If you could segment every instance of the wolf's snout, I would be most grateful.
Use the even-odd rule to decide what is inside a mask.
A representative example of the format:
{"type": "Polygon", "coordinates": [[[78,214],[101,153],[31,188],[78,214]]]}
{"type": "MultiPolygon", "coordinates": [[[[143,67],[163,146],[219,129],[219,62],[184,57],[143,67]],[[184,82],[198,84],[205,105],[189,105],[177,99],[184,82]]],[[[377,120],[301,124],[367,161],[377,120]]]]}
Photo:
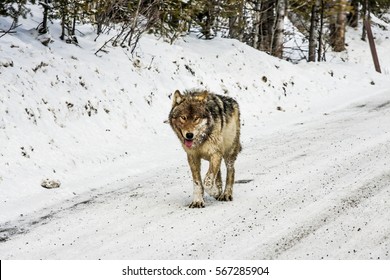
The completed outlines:
{"type": "Polygon", "coordinates": [[[194,134],[192,133],[186,133],[186,135],[185,135],[187,140],[192,140],[194,136],[194,134]]]}

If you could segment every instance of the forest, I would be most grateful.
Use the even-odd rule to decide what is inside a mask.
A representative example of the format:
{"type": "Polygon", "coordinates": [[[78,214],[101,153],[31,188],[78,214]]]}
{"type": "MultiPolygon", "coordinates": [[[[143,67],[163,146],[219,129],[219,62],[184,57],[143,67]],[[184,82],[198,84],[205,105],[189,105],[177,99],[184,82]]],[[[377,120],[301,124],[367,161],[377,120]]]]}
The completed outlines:
{"type": "MultiPolygon", "coordinates": [[[[133,52],[142,34],[151,33],[163,38],[172,44],[178,38],[190,32],[198,32],[198,38],[208,40],[218,36],[236,39],[264,52],[280,58],[289,58],[283,53],[290,51],[284,47],[289,35],[284,28],[284,21],[287,16],[295,28],[305,36],[307,46],[300,50],[307,61],[321,61],[326,60],[325,53],[328,48],[336,52],[345,51],[345,34],[347,25],[357,28],[359,20],[368,20],[372,13],[380,18],[390,7],[390,1],[386,0],[265,0],[183,0],[179,1],[143,0],[121,0],[117,1],[109,0],[18,0],[14,1],[6,0],[1,2],[0,9],[0,15],[12,17],[13,21],[8,30],[0,30],[0,36],[14,31],[18,25],[19,17],[26,17],[30,11],[28,7],[32,4],[42,6],[42,22],[36,27],[40,34],[45,34],[49,32],[48,22],[56,19],[60,21],[62,31],[60,39],[68,43],[77,43],[77,25],[89,23],[95,27],[97,37],[104,32],[113,36],[97,51],[104,51],[105,45],[128,47],[133,52]]],[[[366,38],[364,25],[361,34],[362,41],[366,38]]],[[[47,39],[43,44],[50,44],[50,39],[47,39]]]]}

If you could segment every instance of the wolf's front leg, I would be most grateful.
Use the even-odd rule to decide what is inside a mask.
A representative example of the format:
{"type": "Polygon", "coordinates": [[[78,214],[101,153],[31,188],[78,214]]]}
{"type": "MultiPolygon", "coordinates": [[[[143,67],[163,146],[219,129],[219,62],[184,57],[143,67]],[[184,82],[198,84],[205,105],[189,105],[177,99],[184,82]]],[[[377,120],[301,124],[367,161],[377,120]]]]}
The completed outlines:
{"type": "Polygon", "coordinates": [[[209,169],[206,175],[204,182],[204,188],[207,193],[215,198],[219,197],[222,191],[222,182],[221,178],[220,167],[222,158],[223,157],[215,153],[210,160],[210,162],[209,169]]]}
{"type": "Polygon", "coordinates": [[[189,206],[191,208],[203,208],[205,207],[204,203],[203,194],[204,193],[203,188],[200,183],[201,182],[194,182],[193,196],[193,200],[189,206]]]}
{"type": "Polygon", "coordinates": [[[201,161],[200,157],[198,157],[191,155],[187,155],[188,163],[189,163],[192,174],[193,180],[193,200],[191,204],[188,206],[191,208],[203,208],[204,206],[204,198],[203,200],[204,190],[202,184],[200,172],[200,167],[201,161]]]}

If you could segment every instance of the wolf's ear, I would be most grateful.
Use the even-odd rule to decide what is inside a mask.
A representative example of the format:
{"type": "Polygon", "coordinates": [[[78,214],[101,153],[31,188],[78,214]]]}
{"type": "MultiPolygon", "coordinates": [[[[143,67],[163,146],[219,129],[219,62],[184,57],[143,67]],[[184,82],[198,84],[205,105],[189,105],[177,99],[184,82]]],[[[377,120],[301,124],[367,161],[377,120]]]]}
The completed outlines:
{"type": "Polygon", "coordinates": [[[174,93],[172,107],[174,107],[178,105],[184,101],[184,97],[180,92],[179,90],[176,90],[174,93]]]}
{"type": "Polygon", "coordinates": [[[205,102],[207,98],[208,94],[208,92],[207,91],[203,91],[199,93],[195,96],[195,100],[203,102],[205,102]]]}

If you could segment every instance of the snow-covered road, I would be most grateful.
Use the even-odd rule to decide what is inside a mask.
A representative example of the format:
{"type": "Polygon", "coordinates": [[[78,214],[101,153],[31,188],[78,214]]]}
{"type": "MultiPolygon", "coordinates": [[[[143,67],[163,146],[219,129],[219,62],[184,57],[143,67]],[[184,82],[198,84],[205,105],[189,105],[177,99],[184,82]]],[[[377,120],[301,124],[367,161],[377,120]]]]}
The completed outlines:
{"type": "Polygon", "coordinates": [[[283,126],[271,133],[254,135],[244,143],[244,149],[237,162],[237,171],[233,202],[222,202],[206,197],[206,209],[188,209],[192,193],[191,178],[184,156],[161,167],[135,177],[127,178],[60,204],[53,208],[25,215],[14,221],[1,225],[0,259],[323,259],[389,259],[390,235],[390,92],[385,92],[371,98],[362,100],[345,108],[291,125],[283,126]]]}

